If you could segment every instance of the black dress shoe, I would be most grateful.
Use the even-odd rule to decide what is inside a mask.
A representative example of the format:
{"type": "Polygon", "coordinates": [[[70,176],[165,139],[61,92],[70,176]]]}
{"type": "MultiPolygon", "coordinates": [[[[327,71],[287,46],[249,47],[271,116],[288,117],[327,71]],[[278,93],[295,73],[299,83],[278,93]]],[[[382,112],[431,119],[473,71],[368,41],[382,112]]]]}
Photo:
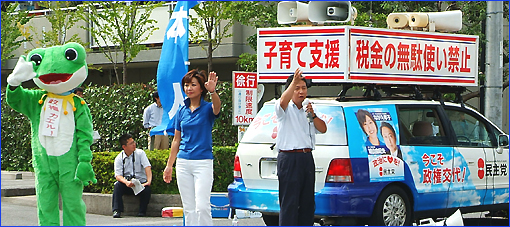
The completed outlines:
{"type": "Polygon", "coordinates": [[[117,211],[114,211],[113,214],[113,218],[121,218],[121,212],[117,211]]]}
{"type": "Polygon", "coordinates": [[[139,217],[146,217],[146,213],[139,212],[137,215],[139,217]]]}

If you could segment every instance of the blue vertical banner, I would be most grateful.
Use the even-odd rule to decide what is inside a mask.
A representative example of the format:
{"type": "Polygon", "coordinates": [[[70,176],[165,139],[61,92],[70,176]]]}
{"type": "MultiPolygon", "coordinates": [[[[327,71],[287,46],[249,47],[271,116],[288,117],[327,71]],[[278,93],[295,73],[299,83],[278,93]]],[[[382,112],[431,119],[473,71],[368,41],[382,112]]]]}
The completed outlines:
{"type": "Polygon", "coordinates": [[[180,105],[183,104],[184,94],[180,83],[183,77],[188,72],[188,52],[189,20],[188,22],[189,9],[197,5],[200,1],[178,1],[170,18],[165,34],[160,58],[157,71],[157,83],[159,96],[164,112],[161,124],[150,131],[150,135],[174,135],[174,128],[173,119],[180,105]]]}

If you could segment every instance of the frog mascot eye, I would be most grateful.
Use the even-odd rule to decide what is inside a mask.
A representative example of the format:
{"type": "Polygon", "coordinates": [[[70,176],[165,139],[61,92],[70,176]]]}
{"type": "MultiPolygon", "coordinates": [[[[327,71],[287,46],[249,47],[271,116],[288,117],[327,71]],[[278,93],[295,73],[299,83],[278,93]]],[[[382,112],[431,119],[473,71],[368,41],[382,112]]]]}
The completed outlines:
{"type": "Polygon", "coordinates": [[[7,78],[6,101],[15,110],[26,115],[31,122],[32,132],[32,158],[36,180],[36,190],[39,225],[44,226],[60,226],[59,201],[59,194],[62,199],[63,207],[63,226],[81,226],[86,225],[86,207],[82,199],[83,187],[91,182],[97,182],[91,163],[92,155],[90,148],[93,140],[92,117],[85,101],[69,91],[81,85],[87,77],[88,73],[86,61],[86,53],[84,47],[77,43],[69,43],[62,46],[34,49],[26,56],[21,56],[13,71],[7,78]],[[31,80],[41,89],[24,89],[20,83],[31,80]]]}
{"type": "Polygon", "coordinates": [[[41,64],[42,60],[42,56],[39,54],[34,54],[30,57],[30,61],[31,61],[35,62],[36,66],[39,66],[41,64]]]}
{"type": "Polygon", "coordinates": [[[77,59],[78,53],[75,49],[71,48],[70,48],[65,51],[65,56],[67,60],[73,61],[77,59]]]}

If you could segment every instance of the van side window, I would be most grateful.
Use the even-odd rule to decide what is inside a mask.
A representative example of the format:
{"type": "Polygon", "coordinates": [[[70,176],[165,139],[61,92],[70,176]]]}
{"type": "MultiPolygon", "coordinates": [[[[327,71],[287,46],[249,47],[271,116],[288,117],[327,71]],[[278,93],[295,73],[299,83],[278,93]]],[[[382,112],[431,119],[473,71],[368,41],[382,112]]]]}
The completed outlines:
{"type": "Polygon", "coordinates": [[[492,140],[496,137],[491,137],[484,123],[484,121],[477,116],[473,115],[470,113],[459,110],[453,109],[444,109],[449,118],[456,136],[456,139],[459,145],[465,147],[492,147],[496,146],[497,142],[492,140]]]}
{"type": "Polygon", "coordinates": [[[448,139],[446,135],[443,127],[436,110],[432,108],[399,108],[399,126],[402,145],[449,145],[448,139]]]}

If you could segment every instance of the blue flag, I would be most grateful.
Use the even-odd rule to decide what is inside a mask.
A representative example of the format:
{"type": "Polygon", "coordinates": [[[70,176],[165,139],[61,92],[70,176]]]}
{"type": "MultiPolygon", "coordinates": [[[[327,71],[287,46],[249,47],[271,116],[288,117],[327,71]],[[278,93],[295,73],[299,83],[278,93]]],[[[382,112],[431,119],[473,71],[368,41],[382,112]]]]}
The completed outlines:
{"type": "Polygon", "coordinates": [[[160,59],[157,71],[157,78],[158,92],[164,112],[161,124],[150,131],[150,135],[166,135],[164,134],[174,135],[174,117],[179,107],[183,102],[185,94],[184,94],[180,83],[183,77],[188,71],[188,47],[189,25],[188,17],[190,9],[200,2],[196,1],[178,1],[172,14],[165,33],[160,59]]]}

